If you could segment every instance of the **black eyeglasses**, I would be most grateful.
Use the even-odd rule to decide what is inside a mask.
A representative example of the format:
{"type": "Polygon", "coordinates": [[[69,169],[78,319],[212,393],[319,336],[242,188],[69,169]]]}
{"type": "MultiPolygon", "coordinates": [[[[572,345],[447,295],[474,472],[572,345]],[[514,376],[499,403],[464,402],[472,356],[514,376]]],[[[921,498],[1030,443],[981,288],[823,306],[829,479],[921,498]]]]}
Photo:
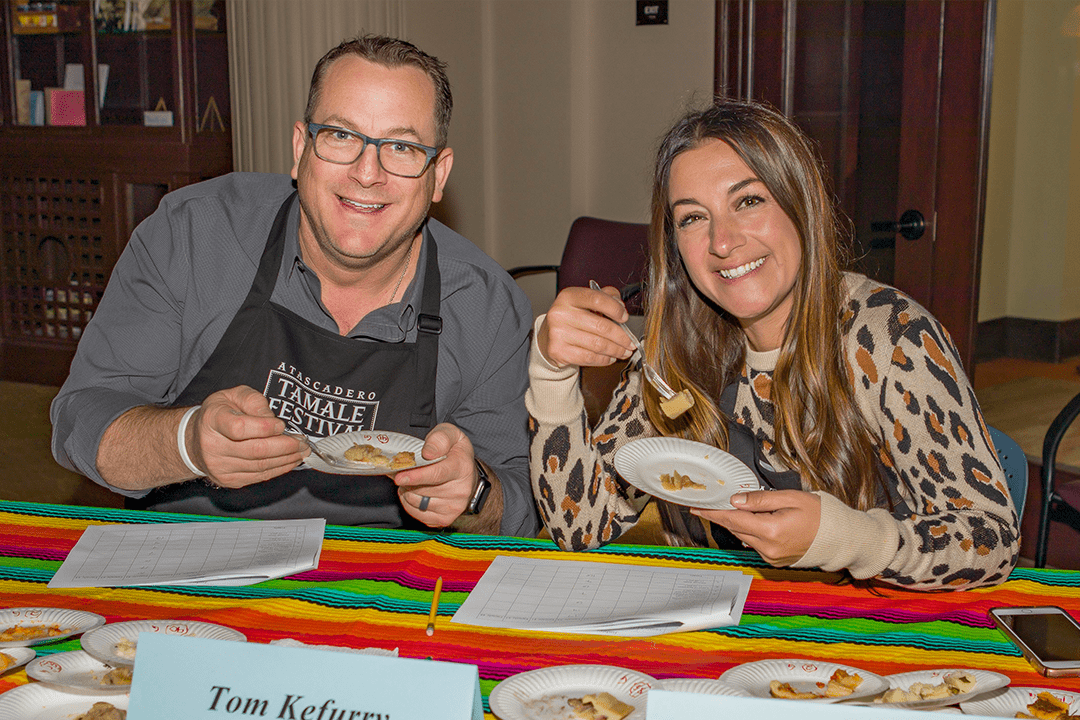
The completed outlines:
{"type": "Polygon", "coordinates": [[[387,172],[401,177],[414,178],[423,174],[441,149],[403,140],[390,138],[372,138],[361,133],[339,127],[308,122],[307,129],[313,140],[314,151],[317,157],[330,163],[348,165],[357,161],[369,144],[374,145],[380,166],[387,172]]]}

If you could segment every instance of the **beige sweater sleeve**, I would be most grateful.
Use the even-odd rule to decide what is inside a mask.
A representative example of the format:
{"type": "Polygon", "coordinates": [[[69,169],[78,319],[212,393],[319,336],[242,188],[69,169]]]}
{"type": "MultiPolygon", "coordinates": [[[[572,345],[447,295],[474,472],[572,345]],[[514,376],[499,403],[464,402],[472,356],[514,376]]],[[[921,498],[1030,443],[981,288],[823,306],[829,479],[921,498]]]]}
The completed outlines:
{"type": "Polygon", "coordinates": [[[579,386],[579,371],[575,365],[560,369],[548,361],[539,348],[536,338],[546,315],[541,315],[534,321],[529,368],[529,387],[526,393],[526,406],[532,418],[541,425],[561,425],[577,422],[584,409],[584,399],[579,386]]]}
{"type": "Polygon", "coordinates": [[[878,437],[885,480],[907,506],[902,510],[872,509],[864,513],[844,507],[835,499],[824,495],[820,533],[800,565],[816,564],[827,569],[846,566],[855,577],[872,577],[910,589],[962,589],[1001,582],[1015,565],[1019,544],[1018,524],[1004,474],[985,429],[977,399],[947,332],[926,310],[898,290],[851,275],[850,329],[847,334],[849,361],[860,409],[878,437]]]}
{"type": "MultiPolygon", "coordinates": [[[[818,493],[822,503],[819,530],[810,548],[794,566],[848,571],[856,578],[873,578],[912,590],[963,589],[1002,582],[1015,564],[1019,545],[1018,524],[1004,474],[987,433],[975,394],[945,329],[924,309],[903,293],[860,276],[848,275],[849,299],[845,317],[845,344],[856,401],[878,444],[881,479],[902,504],[860,511],[845,506],[834,496],[818,493]]],[[[741,390],[739,411],[747,413],[758,435],[772,442],[774,429],[760,411],[769,401],[753,394],[756,387],[766,387],[768,367],[752,368],[750,382],[741,390]]]]}
{"type": "Polygon", "coordinates": [[[614,454],[622,444],[638,437],[655,434],[647,420],[640,394],[640,371],[630,371],[624,378],[595,428],[589,426],[576,368],[556,368],[542,356],[535,339],[543,316],[536,321],[529,365],[530,385],[524,400],[530,415],[530,468],[533,491],[542,519],[552,538],[565,550],[581,550],[594,548],[615,540],[636,523],[650,496],[635,489],[620,478],[613,465],[614,454]]]}
{"type": "Polygon", "coordinates": [[[896,520],[884,509],[876,508],[865,512],[852,509],[830,494],[823,492],[815,492],[821,500],[821,519],[818,532],[809,550],[793,567],[800,568],[818,567],[828,571],[838,571],[846,569],[856,578],[863,579],[880,575],[895,557],[899,543],[899,533],[896,520]]]}

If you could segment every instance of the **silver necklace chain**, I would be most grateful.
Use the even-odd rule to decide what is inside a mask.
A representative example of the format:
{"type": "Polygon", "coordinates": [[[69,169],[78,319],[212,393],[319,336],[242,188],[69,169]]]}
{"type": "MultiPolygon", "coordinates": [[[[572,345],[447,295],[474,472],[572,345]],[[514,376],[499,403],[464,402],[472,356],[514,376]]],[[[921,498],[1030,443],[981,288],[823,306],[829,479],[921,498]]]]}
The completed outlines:
{"type": "Polygon", "coordinates": [[[411,256],[413,245],[410,245],[402,272],[392,293],[389,303],[392,304],[396,295],[407,272],[408,267],[411,260],[411,256]]]}

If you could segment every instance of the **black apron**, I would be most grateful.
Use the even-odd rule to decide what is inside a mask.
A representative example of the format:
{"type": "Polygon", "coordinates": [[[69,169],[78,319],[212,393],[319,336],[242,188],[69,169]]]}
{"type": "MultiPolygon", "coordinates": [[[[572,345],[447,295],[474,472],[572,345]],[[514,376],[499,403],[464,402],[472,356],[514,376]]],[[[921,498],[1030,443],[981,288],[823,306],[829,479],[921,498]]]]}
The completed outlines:
{"type": "MultiPolygon", "coordinates": [[[[359,341],[316,326],[291,311],[270,301],[283,259],[287,219],[295,193],[280,206],[249,293],[211,356],[175,401],[174,406],[197,405],[215,391],[245,384],[263,392],[277,416],[315,438],[345,432],[376,429],[400,432],[423,438],[435,423],[435,380],[437,361],[441,286],[436,243],[425,226],[426,263],[416,343],[386,343],[359,341]]],[[[238,489],[217,488],[200,479],[158,488],[127,506],[152,510],[271,519],[325,517],[328,523],[385,527],[423,527],[400,508],[395,485],[387,476],[331,475],[304,467],[271,480],[238,489]]]]}
{"type": "MultiPolygon", "coordinates": [[[[728,433],[728,453],[736,457],[754,473],[763,489],[803,489],[799,473],[795,471],[782,471],[774,469],[765,456],[763,450],[750,429],[732,419],[727,423],[728,433]]],[[[686,533],[697,545],[705,546],[709,544],[705,537],[705,524],[698,517],[691,515],[688,508],[664,502],[660,508],[675,531],[686,533]]],[[[894,516],[903,516],[911,514],[906,502],[897,494],[894,487],[886,481],[887,493],[879,488],[878,505],[889,509],[894,516]]],[[[742,542],[721,526],[709,522],[708,526],[714,543],[721,549],[743,548],[742,542]]],[[[738,380],[728,385],[721,393],[719,408],[725,418],[733,418],[739,384],[738,380]]],[[[887,480],[888,474],[879,459],[878,464],[879,477],[887,480]]]]}

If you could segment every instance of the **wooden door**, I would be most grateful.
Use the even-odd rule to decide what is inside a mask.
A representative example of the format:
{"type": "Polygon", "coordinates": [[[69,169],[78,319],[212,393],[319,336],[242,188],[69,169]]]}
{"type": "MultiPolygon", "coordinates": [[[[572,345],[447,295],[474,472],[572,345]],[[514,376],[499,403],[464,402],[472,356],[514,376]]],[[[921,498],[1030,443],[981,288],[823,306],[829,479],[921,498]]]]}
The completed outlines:
{"type": "Polygon", "coordinates": [[[974,347],[985,179],[993,21],[993,0],[716,0],[716,93],[768,101],[793,119],[814,139],[829,171],[841,208],[852,221],[857,270],[904,290],[931,311],[949,331],[970,374],[974,347]]]}

